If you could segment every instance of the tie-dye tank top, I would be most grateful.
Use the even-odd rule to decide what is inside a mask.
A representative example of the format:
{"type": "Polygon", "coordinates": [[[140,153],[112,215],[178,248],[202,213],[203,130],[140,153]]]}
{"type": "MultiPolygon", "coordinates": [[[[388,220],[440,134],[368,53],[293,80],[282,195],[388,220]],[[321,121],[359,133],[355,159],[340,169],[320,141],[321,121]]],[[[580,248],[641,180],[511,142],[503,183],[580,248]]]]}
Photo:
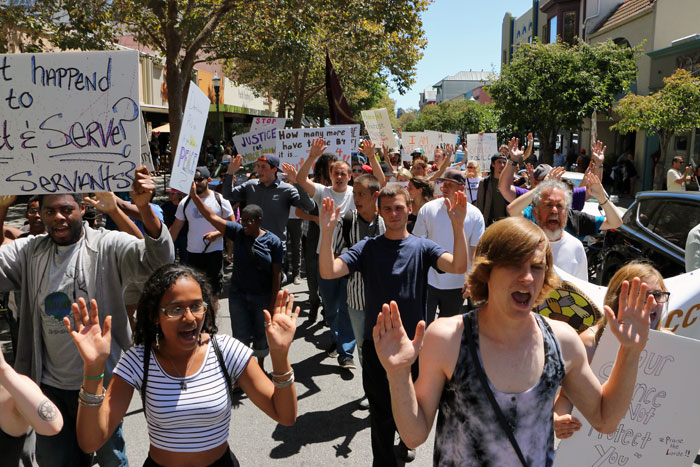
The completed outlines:
{"type": "MultiPolygon", "coordinates": [[[[460,352],[452,378],[444,387],[439,405],[433,460],[435,466],[469,466],[520,467],[521,463],[507,436],[504,432],[483,389],[475,370],[477,364],[483,368],[479,345],[477,312],[473,311],[464,315],[466,333],[466,320],[471,320],[473,336],[480,362],[473,362],[464,332],[461,341],[460,352]]],[[[496,390],[489,380],[489,385],[506,419],[512,428],[519,446],[530,467],[551,466],[554,460],[553,403],[561,382],[566,373],[559,344],[546,320],[535,313],[544,341],[545,359],[543,371],[539,380],[533,387],[521,393],[507,394],[496,390]]]]}

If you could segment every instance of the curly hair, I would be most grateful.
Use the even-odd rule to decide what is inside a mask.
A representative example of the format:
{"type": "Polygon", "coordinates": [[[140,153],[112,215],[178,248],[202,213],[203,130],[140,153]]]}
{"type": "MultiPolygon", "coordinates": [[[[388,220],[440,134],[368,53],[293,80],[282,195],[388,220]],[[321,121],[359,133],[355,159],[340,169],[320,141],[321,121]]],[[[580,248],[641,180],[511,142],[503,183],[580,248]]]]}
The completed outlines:
{"type": "Polygon", "coordinates": [[[550,245],[543,231],[528,219],[511,217],[496,222],[486,229],[477,246],[474,263],[467,280],[469,285],[472,300],[479,305],[487,302],[489,295],[488,283],[492,269],[496,266],[511,266],[526,263],[540,246],[545,245],[546,268],[543,287],[534,304],[539,304],[559,283],[559,279],[554,270],[554,263],[550,245]]]}
{"type": "Polygon", "coordinates": [[[203,324],[202,331],[214,335],[218,330],[216,323],[216,314],[218,306],[218,301],[214,295],[205,275],[187,266],[172,263],[161,267],[154,272],[146,282],[137,306],[134,334],[134,344],[142,344],[146,347],[150,347],[155,340],[157,332],[160,332],[159,337],[163,336],[162,331],[159,331],[155,322],[155,318],[160,312],[160,302],[163,296],[170,287],[174,285],[176,281],[182,278],[190,278],[196,281],[201,288],[203,301],[208,304],[203,324]]]}

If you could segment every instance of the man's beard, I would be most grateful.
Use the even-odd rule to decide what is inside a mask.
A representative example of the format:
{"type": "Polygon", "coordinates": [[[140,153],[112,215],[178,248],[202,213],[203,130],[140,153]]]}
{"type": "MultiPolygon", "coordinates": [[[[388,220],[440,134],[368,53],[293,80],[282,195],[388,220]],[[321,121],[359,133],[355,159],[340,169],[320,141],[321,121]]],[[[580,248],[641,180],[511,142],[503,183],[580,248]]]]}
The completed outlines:
{"type": "Polygon", "coordinates": [[[555,230],[551,230],[547,228],[544,228],[543,230],[549,241],[552,242],[560,240],[563,235],[563,229],[559,228],[555,230]]]}

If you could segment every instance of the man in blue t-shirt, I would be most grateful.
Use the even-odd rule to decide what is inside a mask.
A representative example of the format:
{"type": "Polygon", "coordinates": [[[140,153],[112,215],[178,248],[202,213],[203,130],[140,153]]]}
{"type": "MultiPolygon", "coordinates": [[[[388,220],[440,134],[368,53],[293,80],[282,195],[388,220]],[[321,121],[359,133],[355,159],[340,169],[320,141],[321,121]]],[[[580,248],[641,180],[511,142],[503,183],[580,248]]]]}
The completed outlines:
{"type": "MultiPolygon", "coordinates": [[[[406,228],[410,211],[410,198],[406,188],[393,185],[382,189],[378,196],[379,212],[383,219],[386,230],[383,235],[362,240],[336,259],[332,253],[332,233],[341,215],[330,198],[324,199],[320,214],[320,225],[324,232],[319,253],[319,268],[321,276],[326,279],[341,277],[354,272],[361,272],[365,289],[365,324],[362,362],[363,386],[370,404],[370,413],[373,460],[374,466],[393,466],[397,464],[394,446],[396,427],[393,419],[388,381],[384,370],[377,357],[372,338],[372,331],[383,304],[393,301],[399,304],[406,329],[414,330],[418,324],[426,319],[427,297],[427,275],[431,266],[440,272],[463,274],[466,270],[468,261],[466,239],[463,225],[466,214],[466,198],[463,192],[456,193],[452,204],[446,199],[446,206],[454,237],[454,255],[448,252],[430,240],[410,235],[406,228]]],[[[417,378],[417,365],[413,372],[417,378]]]]}

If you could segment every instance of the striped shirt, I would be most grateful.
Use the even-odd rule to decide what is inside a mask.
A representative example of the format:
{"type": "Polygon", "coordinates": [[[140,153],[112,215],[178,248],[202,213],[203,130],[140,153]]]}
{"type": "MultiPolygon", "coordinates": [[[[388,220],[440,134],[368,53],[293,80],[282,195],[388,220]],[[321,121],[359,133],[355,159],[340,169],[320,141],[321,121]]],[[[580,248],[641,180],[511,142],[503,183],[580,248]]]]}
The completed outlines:
{"type": "MultiPolygon", "coordinates": [[[[353,209],[345,214],[340,220],[337,227],[334,232],[334,238],[333,245],[336,256],[338,256],[363,239],[367,237],[374,237],[384,234],[385,230],[384,220],[378,214],[371,223],[366,222],[357,212],[357,210],[353,209]],[[344,232],[348,229],[348,235],[346,239],[344,232]],[[349,228],[344,225],[349,223],[349,228]]],[[[360,272],[355,272],[350,275],[347,285],[347,301],[350,308],[357,310],[364,310],[365,298],[364,283],[360,272]]]]}
{"type": "MultiPolygon", "coordinates": [[[[169,375],[164,371],[155,355],[151,353],[145,400],[145,411],[151,445],[164,450],[175,452],[196,452],[208,450],[225,443],[228,439],[230,419],[231,402],[228,396],[225,379],[212,346],[208,344],[207,353],[203,365],[194,375],[183,378],[169,375]],[[182,391],[181,383],[185,379],[188,388],[182,391]]],[[[245,368],[252,354],[252,349],[232,337],[218,334],[216,338],[232,382],[238,378],[245,368]]],[[[119,376],[140,392],[143,377],[144,345],[135,345],[123,354],[113,373],[119,376]]]]}

